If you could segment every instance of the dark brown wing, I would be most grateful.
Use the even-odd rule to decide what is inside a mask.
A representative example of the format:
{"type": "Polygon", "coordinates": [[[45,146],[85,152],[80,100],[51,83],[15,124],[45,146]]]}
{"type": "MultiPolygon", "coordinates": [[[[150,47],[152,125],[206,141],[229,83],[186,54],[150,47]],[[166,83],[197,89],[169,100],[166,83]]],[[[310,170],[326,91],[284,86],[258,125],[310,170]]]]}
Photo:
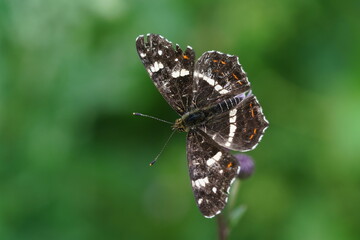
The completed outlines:
{"type": "Polygon", "coordinates": [[[229,149],[241,151],[248,151],[254,149],[260,141],[265,131],[269,124],[264,115],[261,107],[255,96],[250,93],[250,94],[243,99],[240,103],[225,114],[219,115],[215,117],[205,124],[201,129],[212,138],[215,142],[224,147],[229,149]]]}
{"type": "Polygon", "coordinates": [[[147,34],[147,42],[142,34],[136,40],[136,46],[138,54],[141,60],[158,90],[173,109],[181,115],[189,110],[192,96],[193,76],[195,53],[190,46],[184,52],[178,45],[174,48],[172,43],[160,35],[152,34],[147,34]]]}
{"type": "Polygon", "coordinates": [[[219,102],[250,90],[250,84],[245,73],[236,56],[229,55],[214,51],[210,51],[204,53],[198,60],[196,63],[194,73],[194,89],[192,105],[192,109],[203,108],[211,104],[219,102]]]}
{"type": "Polygon", "coordinates": [[[230,187],[240,170],[240,166],[236,160],[228,151],[217,144],[208,136],[200,130],[190,131],[187,137],[187,155],[190,177],[193,191],[197,205],[204,216],[209,218],[218,214],[222,211],[226,204],[230,187]]]}

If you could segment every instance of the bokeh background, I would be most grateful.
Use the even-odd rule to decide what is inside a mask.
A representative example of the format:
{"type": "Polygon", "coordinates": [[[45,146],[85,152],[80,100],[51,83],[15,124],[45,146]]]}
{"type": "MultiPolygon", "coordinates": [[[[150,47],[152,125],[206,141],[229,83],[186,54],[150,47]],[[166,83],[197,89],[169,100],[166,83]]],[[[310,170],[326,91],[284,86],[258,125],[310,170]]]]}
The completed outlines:
{"type": "Polygon", "coordinates": [[[0,5],[0,240],[34,239],[217,239],[216,221],[203,218],[195,205],[189,181],[185,151],[185,134],[179,133],[174,136],[155,166],[149,168],[148,164],[159,152],[171,131],[168,125],[148,119],[131,116],[135,110],[172,121],[178,117],[162,98],[150,80],[135,51],[135,39],[139,34],[159,33],[184,47],[191,45],[199,56],[205,51],[213,49],[238,56],[251,82],[254,92],[262,105],[270,125],[261,143],[254,151],[248,153],[256,161],[256,172],[250,179],[242,182],[237,203],[246,205],[247,210],[236,227],[232,229],[230,239],[274,239],[278,240],[323,239],[329,240],[360,239],[360,201],[360,1],[315,0],[295,1],[285,0],[227,1],[105,0],[50,1],[40,0],[1,0],[0,5]]]}

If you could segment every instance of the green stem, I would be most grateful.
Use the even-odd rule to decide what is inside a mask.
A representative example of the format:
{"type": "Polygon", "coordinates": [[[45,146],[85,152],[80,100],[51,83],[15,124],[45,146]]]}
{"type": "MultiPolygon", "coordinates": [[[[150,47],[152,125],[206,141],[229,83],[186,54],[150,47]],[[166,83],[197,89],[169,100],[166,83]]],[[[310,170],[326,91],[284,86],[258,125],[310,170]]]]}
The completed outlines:
{"type": "Polygon", "coordinates": [[[231,189],[231,193],[229,197],[228,209],[230,210],[234,208],[234,204],[235,204],[238,193],[240,189],[241,182],[238,178],[234,183],[231,189]]]}
{"type": "Polygon", "coordinates": [[[216,218],[217,218],[218,228],[218,232],[219,240],[226,240],[228,238],[229,232],[228,226],[225,219],[223,214],[219,214],[216,218]]]}

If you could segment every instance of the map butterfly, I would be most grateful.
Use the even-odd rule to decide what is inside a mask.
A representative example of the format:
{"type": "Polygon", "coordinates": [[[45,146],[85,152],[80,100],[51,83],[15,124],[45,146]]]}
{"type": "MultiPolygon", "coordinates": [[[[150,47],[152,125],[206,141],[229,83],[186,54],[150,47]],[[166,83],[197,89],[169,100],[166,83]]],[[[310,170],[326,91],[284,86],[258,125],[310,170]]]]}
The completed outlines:
{"type": "Polygon", "coordinates": [[[215,51],[207,51],[195,62],[195,51],[189,46],[183,51],[176,43],[175,48],[172,43],[160,35],[154,34],[148,34],[146,38],[141,34],[136,40],[137,53],[155,85],[164,98],[169,104],[181,117],[174,122],[173,129],[180,131],[187,132],[187,155],[189,171],[193,191],[197,205],[204,216],[210,218],[220,213],[225,206],[227,201],[230,187],[241,169],[238,162],[229,150],[246,151],[254,149],[260,141],[269,124],[262,112],[262,108],[254,95],[252,94],[247,76],[239,62],[238,57],[215,51]]]}

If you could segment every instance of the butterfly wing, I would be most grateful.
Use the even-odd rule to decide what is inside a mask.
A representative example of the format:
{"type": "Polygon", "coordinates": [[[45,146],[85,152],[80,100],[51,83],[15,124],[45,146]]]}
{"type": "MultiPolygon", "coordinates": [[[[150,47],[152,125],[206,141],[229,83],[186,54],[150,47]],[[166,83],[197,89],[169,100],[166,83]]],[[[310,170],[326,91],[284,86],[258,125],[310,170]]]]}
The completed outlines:
{"type": "Polygon", "coordinates": [[[220,145],[226,148],[239,151],[248,151],[254,149],[260,141],[265,131],[269,124],[264,115],[261,107],[255,96],[251,94],[249,94],[237,105],[232,109],[224,114],[218,115],[206,123],[200,128],[207,134],[212,137],[213,140],[220,145]]]}
{"type": "Polygon", "coordinates": [[[200,128],[207,134],[217,143],[222,146],[229,149],[243,151],[249,151],[256,147],[268,125],[268,123],[256,98],[251,94],[249,81],[243,69],[238,60],[238,57],[214,51],[210,51],[203,54],[199,59],[196,64],[194,72],[194,91],[192,103],[192,109],[205,108],[211,103],[215,106],[221,104],[221,112],[206,123],[200,128]]]}
{"type": "Polygon", "coordinates": [[[195,60],[195,53],[189,45],[184,52],[177,44],[175,48],[171,42],[159,35],[153,34],[148,34],[147,39],[142,35],[136,39],[136,47],[139,56],[155,85],[164,98],[175,111],[181,115],[182,115],[189,110],[192,94],[194,62],[195,60]]]}
{"type": "Polygon", "coordinates": [[[226,204],[228,197],[230,186],[235,179],[240,170],[240,166],[234,157],[228,151],[217,144],[208,136],[200,130],[192,130],[188,133],[187,140],[187,155],[190,177],[193,191],[197,205],[204,216],[210,218],[220,213],[226,204]]]}
{"type": "Polygon", "coordinates": [[[192,109],[208,107],[209,102],[216,103],[245,92],[250,89],[250,84],[244,71],[238,60],[238,57],[214,51],[210,51],[204,53],[198,60],[195,65],[194,76],[194,85],[193,87],[194,91],[192,103],[192,109]]]}

